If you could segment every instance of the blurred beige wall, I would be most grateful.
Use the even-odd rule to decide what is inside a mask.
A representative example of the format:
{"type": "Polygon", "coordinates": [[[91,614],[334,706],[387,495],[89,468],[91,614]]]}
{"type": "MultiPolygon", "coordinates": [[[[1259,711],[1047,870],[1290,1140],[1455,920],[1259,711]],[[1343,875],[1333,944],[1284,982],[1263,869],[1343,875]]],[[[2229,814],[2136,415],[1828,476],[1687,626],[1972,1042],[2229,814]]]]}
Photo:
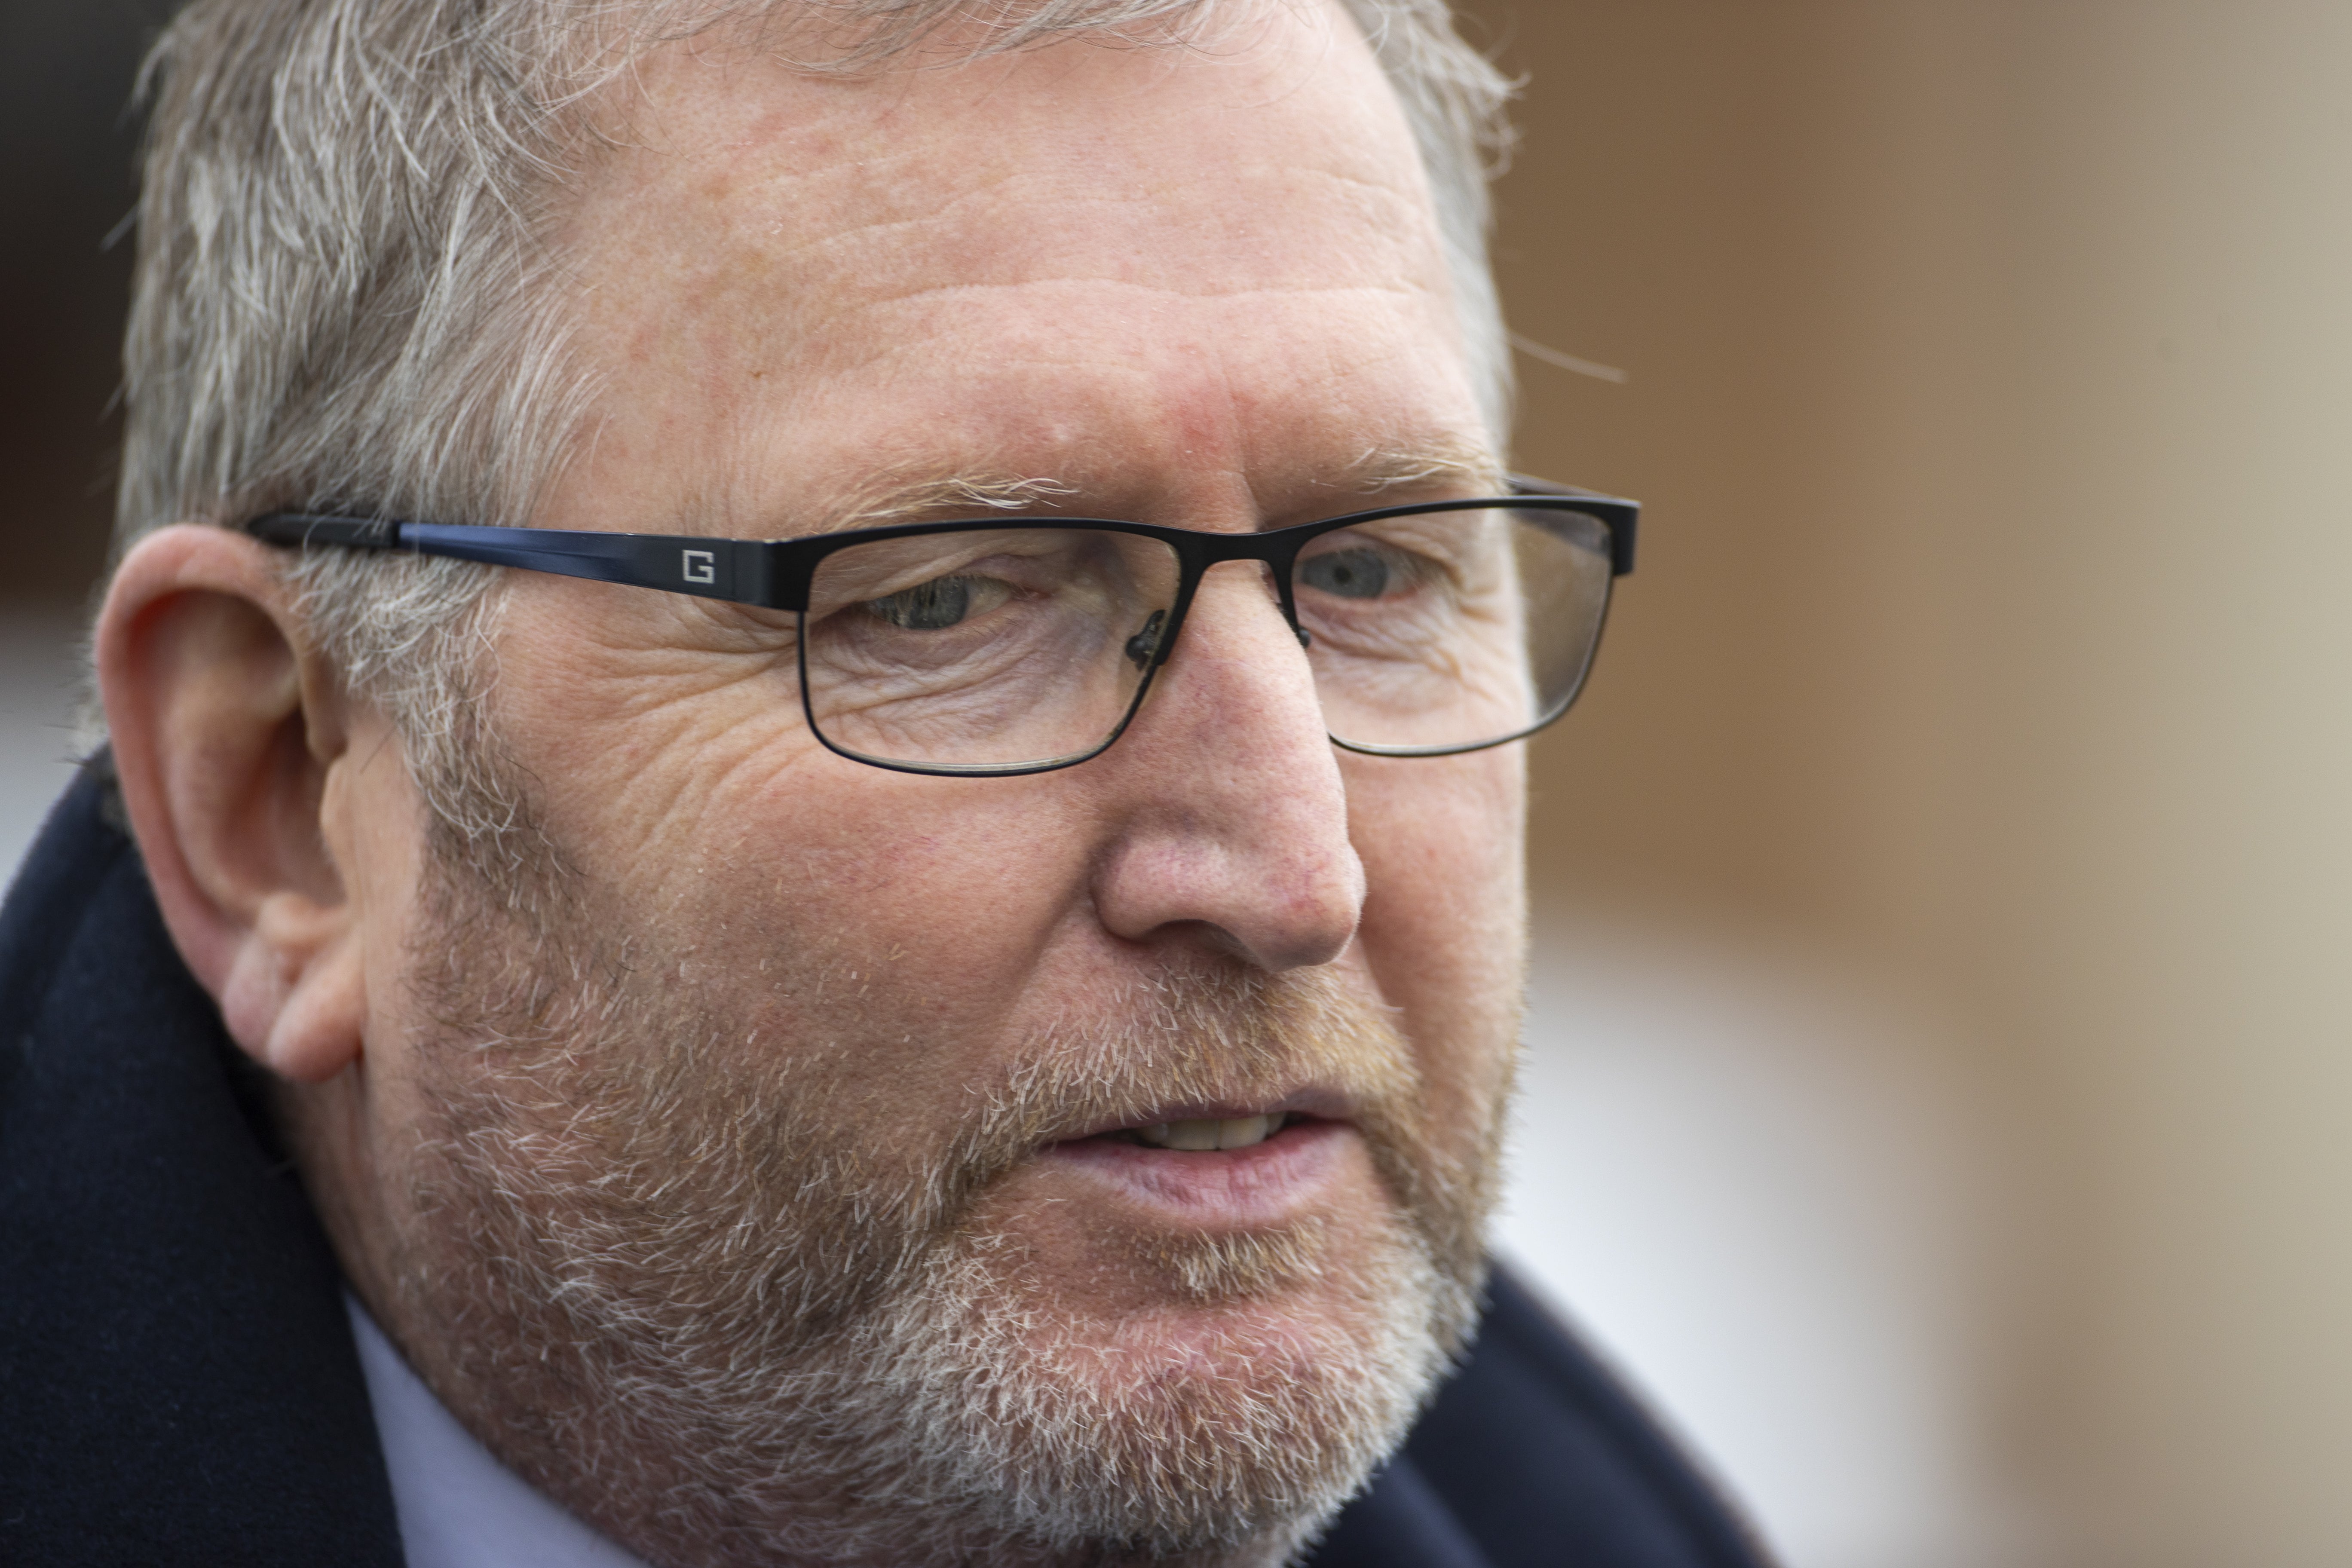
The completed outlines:
{"type": "Polygon", "coordinates": [[[1745,931],[1815,951],[1915,1008],[1982,1103],[1988,1190],[2006,1186],[2003,1258],[1955,1330],[1981,1370],[1976,1440],[2044,1515],[2054,1561],[2147,1568],[2352,1563],[2352,6],[2267,0],[1482,0],[1473,8],[1528,85],[1520,157],[1502,185],[1502,277],[1515,327],[1534,340],[1632,373],[1620,387],[1525,361],[1517,459],[1531,470],[1643,498],[1649,530],[1586,705],[1538,746],[1538,887],[1555,911],[1663,932],[1745,931]]]}

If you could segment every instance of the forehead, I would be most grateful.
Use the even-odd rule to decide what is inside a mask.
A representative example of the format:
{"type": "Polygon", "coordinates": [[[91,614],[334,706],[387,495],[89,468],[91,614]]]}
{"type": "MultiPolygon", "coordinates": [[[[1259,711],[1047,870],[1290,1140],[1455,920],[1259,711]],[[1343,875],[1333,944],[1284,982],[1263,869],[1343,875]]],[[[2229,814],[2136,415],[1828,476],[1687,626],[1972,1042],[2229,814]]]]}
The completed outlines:
{"type": "Polygon", "coordinates": [[[1050,479],[1129,514],[1217,509],[1297,510],[1367,463],[1394,468],[1420,451],[1456,454],[1483,443],[1428,195],[1411,133],[1368,46],[1334,5],[1271,6],[1184,46],[1143,47],[1090,37],[957,64],[940,55],[851,79],[797,72],[750,49],[673,47],[640,72],[565,237],[578,260],[580,345],[604,385],[592,462],[594,496],[683,524],[751,534],[797,531],[853,511],[877,493],[965,473],[1050,479]]]}

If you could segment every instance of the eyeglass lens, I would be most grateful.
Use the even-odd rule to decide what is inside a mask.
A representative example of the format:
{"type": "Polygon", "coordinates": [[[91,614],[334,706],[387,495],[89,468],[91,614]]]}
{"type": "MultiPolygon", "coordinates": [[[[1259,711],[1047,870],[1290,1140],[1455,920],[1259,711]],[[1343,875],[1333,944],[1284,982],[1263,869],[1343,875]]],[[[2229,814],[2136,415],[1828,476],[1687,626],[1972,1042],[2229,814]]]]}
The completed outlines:
{"type": "MultiPolygon", "coordinates": [[[[1126,718],[1158,652],[1181,587],[1181,560],[1161,540],[1112,531],[1009,527],[870,541],[827,554],[813,579],[802,654],[810,717],[830,744],[866,760],[929,768],[984,771],[1048,765],[1097,751],[1126,718]]],[[[1590,663],[1610,587],[1609,531],[1594,518],[1570,511],[1485,506],[1380,519],[1319,535],[1303,549],[1292,571],[1297,615],[1330,735],[1344,745],[1373,752],[1457,751],[1519,735],[1551,720],[1571,701],[1590,663]]]]}

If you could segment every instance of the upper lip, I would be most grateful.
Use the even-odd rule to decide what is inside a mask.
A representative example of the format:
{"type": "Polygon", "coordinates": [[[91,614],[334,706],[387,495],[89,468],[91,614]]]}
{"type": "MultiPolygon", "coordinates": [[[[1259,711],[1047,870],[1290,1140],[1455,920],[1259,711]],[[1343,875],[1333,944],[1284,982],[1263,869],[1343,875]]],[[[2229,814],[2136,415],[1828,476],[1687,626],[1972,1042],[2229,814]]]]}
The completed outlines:
{"type": "Polygon", "coordinates": [[[1112,1132],[1171,1122],[1201,1120],[1235,1120],[1259,1116],[1303,1115],[1323,1120],[1345,1121],[1352,1120],[1356,1107],[1350,1096],[1328,1086],[1307,1086],[1271,1100],[1168,1103],[1129,1118],[1094,1124],[1060,1141],[1075,1142],[1112,1132]]]}

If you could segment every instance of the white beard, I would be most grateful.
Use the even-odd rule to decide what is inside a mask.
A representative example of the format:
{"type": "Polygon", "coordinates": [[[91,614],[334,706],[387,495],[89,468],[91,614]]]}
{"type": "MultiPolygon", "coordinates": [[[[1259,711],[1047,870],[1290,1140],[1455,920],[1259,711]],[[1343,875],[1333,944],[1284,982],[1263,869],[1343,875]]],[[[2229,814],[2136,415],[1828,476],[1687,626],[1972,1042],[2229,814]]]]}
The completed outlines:
{"type": "Polygon", "coordinates": [[[1112,1020],[1034,1043],[1000,1081],[982,1086],[972,1123],[909,1153],[858,1119],[853,1042],[803,1051],[732,1047],[758,1032],[632,976],[658,969],[608,961],[576,912],[555,916],[530,941],[456,868],[436,891],[443,918],[422,944],[433,1037],[416,1042],[429,1114],[392,1186],[411,1195],[384,1268],[362,1291],[435,1390],[500,1458],[582,1516],[656,1562],[914,1564],[1281,1562],[1313,1536],[1400,1440],[1474,1323],[1495,1163],[1492,1125],[1449,1158],[1421,1124],[1412,1056],[1386,1017],[1323,972],[1171,973],[1107,1010],[1112,1020]],[[1189,1325],[1181,1354],[1160,1343],[1148,1317],[1107,1323],[1068,1313],[990,1214],[997,1180],[1053,1136],[1170,1102],[1237,1100],[1302,1070],[1347,1086],[1369,1110],[1359,1124],[1394,1204],[1372,1241],[1339,1257],[1320,1223],[1153,1246],[1189,1325]],[[1284,1298],[1311,1289],[1321,1310],[1287,1316],[1284,1298]]]}

